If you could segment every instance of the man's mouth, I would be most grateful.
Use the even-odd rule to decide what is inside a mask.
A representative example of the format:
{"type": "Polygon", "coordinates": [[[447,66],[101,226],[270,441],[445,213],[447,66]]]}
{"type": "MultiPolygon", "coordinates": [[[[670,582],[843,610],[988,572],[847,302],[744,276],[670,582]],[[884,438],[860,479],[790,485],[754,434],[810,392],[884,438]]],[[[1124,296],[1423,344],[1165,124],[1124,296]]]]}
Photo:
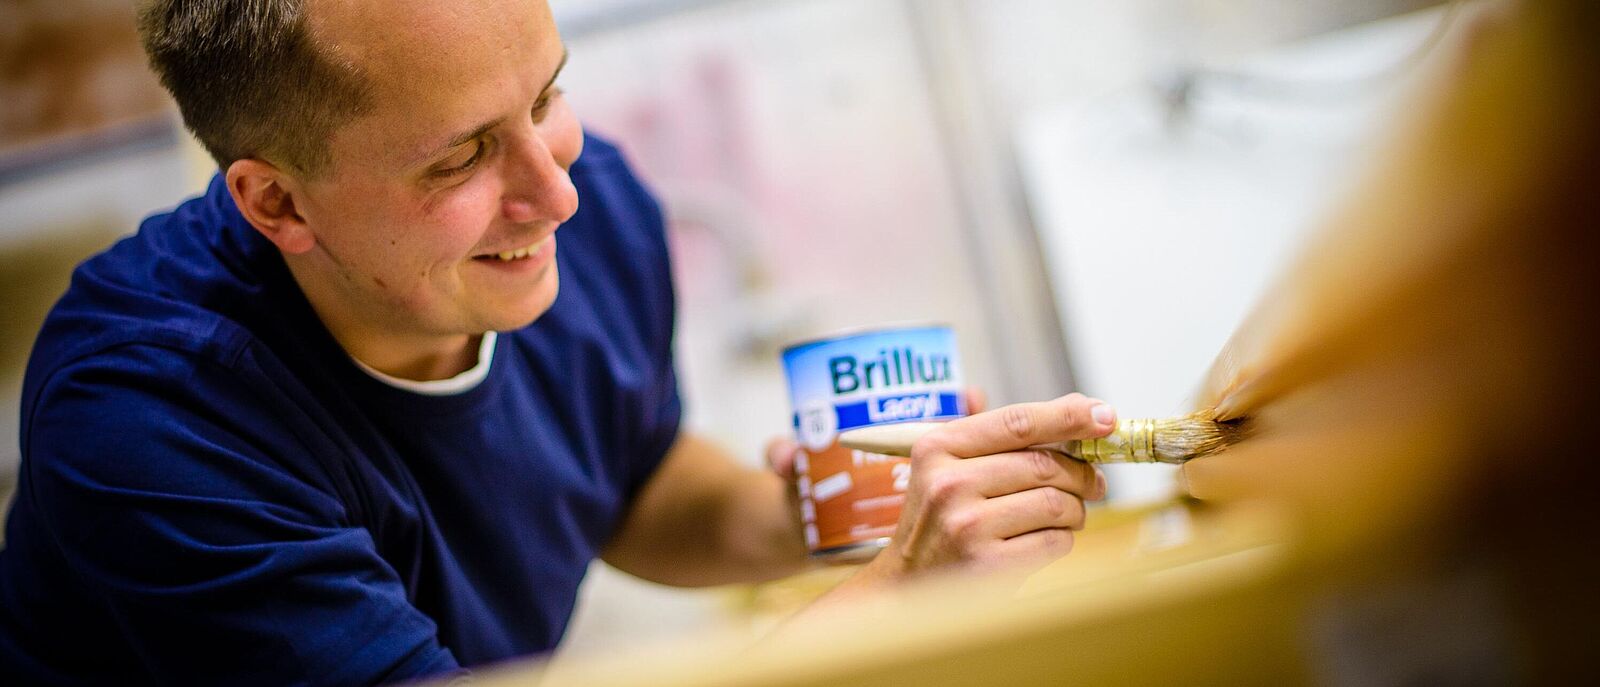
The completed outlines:
{"type": "Polygon", "coordinates": [[[476,260],[498,260],[504,262],[508,262],[525,259],[538,253],[552,237],[548,235],[538,241],[522,248],[475,256],[476,260]]]}

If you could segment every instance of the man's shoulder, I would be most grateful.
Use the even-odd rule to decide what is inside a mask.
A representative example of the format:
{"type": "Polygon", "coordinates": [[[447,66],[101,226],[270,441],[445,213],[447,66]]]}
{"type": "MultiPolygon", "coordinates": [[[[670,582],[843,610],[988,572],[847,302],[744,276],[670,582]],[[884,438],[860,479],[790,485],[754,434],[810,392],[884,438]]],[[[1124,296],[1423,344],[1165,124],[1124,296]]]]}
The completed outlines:
{"type": "Polygon", "coordinates": [[[46,385],[70,373],[123,384],[180,385],[198,369],[229,369],[257,336],[248,321],[273,308],[251,262],[254,249],[237,245],[245,236],[226,226],[228,216],[218,211],[214,191],[147,218],[136,232],[75,268],[69,287],[47,315],[31,350],[24,380],[24,421],[46,385]]]}
{"type": "Polygon", "coordinates": [[[562,241],[587,257],[603,254],[629,262],[665,260],[664,218],[655,195],[638,176],[622,151],[604,138],[586,132],[584,151],[570,172],[581,199],[578,210],[566,226],[577,230],[565,233],[562,241]]]}
{"type": "Polygon", "coordinates": [[[585,130],[583,138],[583,152],[573,166],[574,173],[591,173],[596,171],[617,170],[628,171],[628,163],[618,146],[604,136],[585,130]]]}
{"type": "Polygon", "coordinates": [[[578,213],[573,220],[582,221],[603,216],[614,220],[619,217],[630,220],[643,214],[659,220],[658,206],[653,194],[641,180],[628,156],[615,144],[604,137],[585,131],[583,151],[570,170],[573,182],[578,188],[580,200],[578,213]]]}
{"type": "Polygon", "coordinates": [[[270,386],[224,361],[214,360],[186,348],[143,342],[107,346],[26,380],[19,433],[24,465],[35,489],[90,480],[109,488],[129,488],[154,493],[180,483],[204,480],[219,498],[229,493],[217,475],[261,470],[267,465],[280,472],[291,468],[280,460],[298,455],[299,439],[283,432],[287,399],[275,396],[270,386]]]}
{"type": "Polygon", "coordinates": [[[229,225],[230,218],[219,206],[215,184],[210,192],[145,219],[137,231],[75,268],[68,288],[46,316],[30,356],[29,375],[44,374],[83,358],[121,347],[144,345],[220,362],[231,357],[251,338],[247,331],[248,314],[270,308],[258,264],[267,255],[249,243],[251,236],[229,225]]]}
{"type": "Polygon", "coordinates": [[[225,346],[199,346],[187,340],[151,330],[144,335],[133,334],[117,340],[105,337],[91,346],[76,347],[66,355],[33,357],[25,378],[22,399],[21,438],[26,455],[30,438],[38,434],[42,424],[59,423],[51,433],[68,442],[81,434],[72,427],[88,430],[98,426],[109,431],[139,433],[153,423],[175,422],[180,413],[226,412],[231,406],[264,406],[266,392],[259,379],[252,379],[237,362],[238,354],[224,355],[225,346]]]}

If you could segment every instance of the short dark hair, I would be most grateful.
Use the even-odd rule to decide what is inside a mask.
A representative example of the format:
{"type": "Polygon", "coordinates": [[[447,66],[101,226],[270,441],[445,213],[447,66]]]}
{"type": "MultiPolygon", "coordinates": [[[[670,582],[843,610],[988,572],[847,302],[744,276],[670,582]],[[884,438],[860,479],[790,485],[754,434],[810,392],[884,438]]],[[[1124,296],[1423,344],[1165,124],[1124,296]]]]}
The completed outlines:
{"type": "Polygon", "coordinates": [[[367,81],[355,65],[339,61],[318,46],[307,25],[305,0],[150,0],[139,12],[139,33],[153,68],[177,103],[185,123],[223,169],[238,159],[267,156],[312,176],[322,171],[330,160],[327,142],[337,127],[370,108],[367,81]]]}

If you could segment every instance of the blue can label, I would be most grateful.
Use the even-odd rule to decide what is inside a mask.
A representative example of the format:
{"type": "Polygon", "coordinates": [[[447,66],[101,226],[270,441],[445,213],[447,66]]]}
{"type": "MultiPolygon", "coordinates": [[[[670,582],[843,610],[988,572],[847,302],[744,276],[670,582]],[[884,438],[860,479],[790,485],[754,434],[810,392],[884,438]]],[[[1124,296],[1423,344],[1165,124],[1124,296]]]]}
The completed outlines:
{"type": "Polygon", "coordinates": [[[961,370],[953,332],[943,325],[874,330],[791,346],[782,354],[790,391],[796,437],[802,448],[797,464],[802,515],[808,545],[818,555],[855,551],[892,534],[903,501],[910,468],[908,459],[853,451],[837,445],[838,433],[857,427],[911,421],[949,420],[965,415],[961,370]]]}
{"type": "Polygon", "coordinates": [[[819,450],[831,444],[838,433],[856,427],[906,421],[947,420],[965,415],[960,371],[954,335],[948,327],[923,327],[911,329],[882,330],[797,345],[784,351],[784,364],[795,412],[795,423],[801,444],[819,450]]]}

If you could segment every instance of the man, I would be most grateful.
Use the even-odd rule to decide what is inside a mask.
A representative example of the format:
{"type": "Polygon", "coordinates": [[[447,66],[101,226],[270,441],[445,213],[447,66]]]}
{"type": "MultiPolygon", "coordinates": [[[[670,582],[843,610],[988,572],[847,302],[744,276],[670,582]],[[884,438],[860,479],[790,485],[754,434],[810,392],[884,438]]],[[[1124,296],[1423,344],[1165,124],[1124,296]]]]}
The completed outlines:
{"type": "MultiPolygon", "coordinates": [[[[807,565],[784,478],[748,468],[678,427],[680,410],[670,351],[673,306],[660,213],[613,147],[584,135],[555,82],[567,56],[546,6],[538,0],[361,3],[334,0],[158,0],[144,9],[141,28],[154,66],[222,170],[205,195],[144,223],[138,234],[85,263],[39,335],[25,381],[20,485],[0,559],[0,663],[25,683],[372,683],[431,675],[552,648],[564,630],[583,571],[595,556],[642,578],[686,586],[772,578],[807,565]]],[[[909,499],[895,542],[839,591],[877,589],[935,568],[1045,559],[1066,553],[1088,499],[1105,488],[1087,465],[1023,448],[1033,443],[1107,433],[1111,409],[1077,395],[1012,407],[953,423],[919,443],[909,499]]],[[[794,449],[778,445],[770,459],[787,475],[794,449]]]]}

